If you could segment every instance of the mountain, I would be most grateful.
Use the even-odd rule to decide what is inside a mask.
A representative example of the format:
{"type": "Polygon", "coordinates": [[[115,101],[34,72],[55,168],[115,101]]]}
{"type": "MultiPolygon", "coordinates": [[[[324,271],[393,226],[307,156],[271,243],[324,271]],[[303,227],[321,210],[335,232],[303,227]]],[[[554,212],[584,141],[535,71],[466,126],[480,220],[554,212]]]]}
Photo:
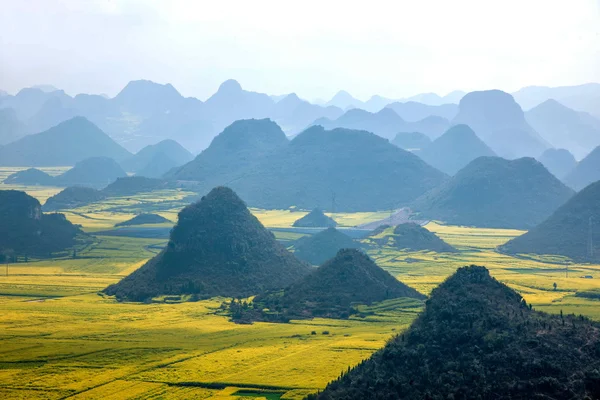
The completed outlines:
{"type": "Polygon", "coordinates": [[[567,185],[576,190],[580,190],[592,183],[600,180],[600,145],[594,149],[594,150],[578,163],[574,169],[565,176],[564,180],[567,185]]]}
{"type": "Polygon", "coordinates": [[[257,164],[269,154],[288,145],[288,141],[285,134],[277,124],[268,119],[256,120],[239,120],[230,125],[212,141],[210,146],[200,154],[192,161],[171,172],[169,177],[181,180],[197,180],[203,182],[208,187],[214,187],[220,185],[227,185],[253,172],[257,164]]]}
{"type": "Polygon", "coordinates": [[[422,133],[418,132],[399,132],[394,138],[391,143],[397,146],[402,149],[409,151],[418,151],[424,149],[431,144],[431,139],[426,135],[422,133]]]}
{"type": "Polygon", "coordinates": [[[0,145],[4,145],[12,142],[19,139],[27,133],[27,129],[25,125],[18,118],[16,113],[14,109],[8,108],[0,108],[0,145]]]}
{"type": "Polygon", "coordinates": [[[408,330],[389,341],[384,348],[328,385],[322,393],[308,396],[307,400],[352,399],[513,399],[577,399],[598,398],[600,394],[600,378],[597,369],[600,360],[597,352],[599,327],[587,319],[574,316],[551,315],[532,310],[515,290],[495,280],[484,267],[472,266],[461,268],[432,292],[423,312],[412,324],[408,330]]]}
{"type": "Polygon", "coordinates": [[[138,215],[128,220],[115,224],[115,227],[124,226],[134,226],[148,224],[171,223],[171,221],[157,214],[147,213],[138,214],[138,215]]]}
{"type": "Polygon", "coordinates": [[[60,124],[46,131],[37,134],[29,135],[0,148],[0,165],[11,166],[69,166],[90,157],[109,157],[119,161],[129,157],[130,153],[117,144],[96,126],[83,117],[77,117],[60,124]]]}
{"type": "Polygon", "coordinates": [[[238,121],[216,138],[208,149],[191,162],[170,175],[173,179],[196,180],[203,185],[230,185],[253,206],[280,209],[294,206],[304,209],[320,208],[331,203],[332,192],[336,194],[336,208],[340,211],[363,211],[388,209],[402,203],[407,203],[447,179],[444,174],[429,166],[416,156],[392,145],[386,140],[368,132],[343,129],[326,130],[318,126],[307,129],[288,143],[282,133],[273,122],[264,121],[238,121]]]}
{"type": "Polygon", "coordinates": [[[554,147],[567,149],[578,159],[582,158],[590,152],[590,150],[600,145],[600,121],[589,114],[575,111],[561,104],[555,100],[550,99],[535,107],[526,113],[526,118],[529,124],[546,140],[554,147]]]}
{"type": "Polygon", "coordinates": [[[458,104],[462,98],[466,93],[462,91],[458,90],[451,92],[444,96],[440,96],[434,93],[424,93],[413,96],[406,99],[408,101],[412,101],[422,103],[428,105],[437,106],[445,104],[458,104]]]}
{"type": "Polygon", "coordinates": [[[403,127],[402,131],[412,131],[421,132],[433,139],[437,138],[447,130],[451,126],[450,122],[446,119],[442,117],[436,116],[429,116],[419,121],[408,123],[403,127]]]}
{"type": "Polygon", "coordinates": [[[217,131],[229,125],[234,121],[245,119],[254,118],[260,119],[269,117],[273,111],[275,103],[268,95],[244,90],[237,81],[231,79],[222,83],[215,94],[212,95],[204,104],[204,113],[211,118],[217,131]]]}
{"type": "Polygon", "coordinates": [[[523,235],[511,240],[499,248],[504,252],[513,254],[526,253],[557,255],[565,256],[581,262],[592,262],[596,263],[600,261],[600,244],[594,239],[600,237],[600,182],[595,182],[584,188],[558,209],[547,219],[523,235]]]}
{"type": "Polygon", "coordinates": [[[386,226],[371,233],[369,241],[379,246],[387,246],[395,248],[399,250],[416,251],[431,251],[441,253],[448,252],[452,253],[457,251],[454,247],[445,242],[432,232],[418,224],[409,222],[400,224],[395,227],[391,236],[387,230],[390,226],[386,226]]]}
{"type": "Polygon", "coordinates": [[[299,98],[294,92],[277,102],[270,117],[286,132],[297,133],[313,121],[321,118],[336,119],[344,113],[342,109],[334,106],[323,107],[319,105],[312,104],[299,98]]]}
{"type": "MultiPolygon", "coordinates": [[[[361,109],[351,109],[335,120],[328,123],[322,124],[322,126],[329,129],[336,128],[342,128],[367,131],[378,135],[385,138],[393,138],[398,131],[402,130],[402,127],[405,126],[405,121],[401,118],[391,109],[385,108],[375,114],[361,109]]],[[[316,121],[312,125],[317,125],[316,121]]]]}
{"type": "Polygon", "coordinates": [[[295,227],[311,227],[315,228],[326,227],[334,227],[338,225],[332,218],[325,215],[319,208],[315,208],[309,213],[294,222],[293,225],[295,227]]]}
{"type": "Polygon", "coordinates": [[[429,146],[418,152],[418,155],[426,162],[436,168],[449,175],[453,175],[476,158],[484,156],[495,156],[495,154],[475,133],[469,126],[461,124],[452,127],[441,136],[434,140],[429,146]]]}
{"type": "Polygon", "coordinates": [[[452,121],[452,125],[463,124],[470,126],[485,143],[497,154],[502,157],[512,159],[527,156],[539,156],[549,145],[527,122],[521,108],[510,94],[497,90],[470,92],[462,98],[459,105],[459,113],[452,121]]]}
{"type": "Polygon", "coordinates": [[[414,122],[419,121],[430,116],[438,116],[451,121],[458,113],[458,104],[445,104],[433,106],[413,101],[409,101],[407,102],[393,102],[385,107],[392,109],[404,120],[414,122]]]}
{"type": "Polygon", "coordinates": [[[133,273],[116,284],[109,286],[105,292],[118,298],[139,301],[163,294],[194,294],[202,298],[218,296],[233,297],[246,297],[266,290],[286,287],[309,272],[311,268],[299,261],[276,241],[272,233],[265,229],[255,216],[251,214],[242,200],[229,188],[217,187],[199,201],[184,208],[179,214],[177,223],[171,232],[169,243],[163,251],[133,273]]]}
{"type": "Polygon", "coordinates": [[[350,108],[364,108],[364,103],[361,101],[355,98],[350,94],[347,91],[341,90],[335,94],[326,104],[326,105],[330,106],[334,106],[339,108],[343,110],[346,110],[350,108]]]}
{"type": "Polygon", "coordinates": [[[148,165],[157,154],[162,153],[168,158],[179,164],[177,165],[182,165],[192,160],[195,157],[188,151],[175,141],[170,139],[167,139],[155,144],[147,146],[131,157],[121,162],[121,166],[128,172],[137,172],[148,166],[148,165]]]}
{"type": "Polygon", "coordinates": [[[509,161],[498,157],[480,157],[470,163],[445,183],[422,196],[413,203],[412,209],[418,213],[420,219],[431,219],[444,221],[448,224],[496,228],[528,229],[540,223],[573,195],[573,191],[567,187],[555,177],[539,162],[531,158],[523,158],[509,161]]]}
{"type": "Polygon", "coordinates": [[[156,191],[166,189],[171,189],[176,187],[176,183],[169,182],[161,179],[144,177],[145,176],[130,176],[126,177],[118,178],[102,190],[103,194],[113,197],[132,196],[136,194],[156,191]]]}
{"type": "Polygon", "coordinates": [[[514,98],[524,109],[528,110],[550,99],[554,99],[564,105],[575,110],[593,114],[596,118],[600,118],[600,83],[590,83],[576,86],[551,87],[531,86],[523,88],[513,94],[514,98]]]}
{"type": "Polygon", "coordinates": [[[72,209],[84,206],[88,204],[104,200],[107,196],[102,192],[89,187],[73,186],[75,187],[67,187],[55,195],[47,199],[43,207],[43,211],[51,211],[72,209]]]}
{"type": "Polygon", "coordinates": [[[377,95],[373,95],[370,99],[363,104],[363,108],[368,111],[372,112],[376,112],[381,110],[389,104],[394,102],[395,100],[387,98],[377,95]]]}
{"type": "Polygon", "coordinates": [[[336,209],[340,211],[358,211],[390,209],[391,205],[410,201],[426,191],[446,180],[446,176],[428,165],[411,153],[398,148],[386,140],[368,132],[343,129],[326,130],[321,127],[312,127],[295,137],[289,144],[269,156],[257,169],[258,174],[250,176],[236,184],[243,188],[249,203],[268,208],[285,208],[295,205],[303,209],[322,208],[331,204],[332,192],[336,197],[336,209]]]}
{"type": "Polygon", "coordinates": [[[359,244],[346,235],[332,227],[313,235],[302,237],[294,242],[293,248],[295,256],[302,260],[314,265],[319,265],[332,258],[342,249],[359,248],[359,244]]]}
{"type": "Polygon", "coordinates": [[[114,103],[121,109],[130,113],[146,117],[162,112],[176,109],[182,106],[185,99],[171,84],[160,84],[147,80],[135,80],[128,83],[117,95],[114,99],[114,103]]]}
{"type": "Polygon", "coordinates": [[[69,222],[63,214],[43,214],[38,200],[28,195],[24,192],[12,190],[0,190],[0,230],[0,254],[4,256],[12,254],[18,256],[47,256],[51,253],[65,250],[74,245],[76,236],[81,234],[81,230],[69,222]]]}
{"type": "Polygon", "coordinates": [[[35,115],[47,101],[53,98],[57,98],[66,102],[71,99],[64,91],[60,90],[47,92],[38,88],[24,88],[18,92],[15,96],[3,96],[0,100],[0,108],[10,108],[14,109],[17,115],[18,119],[25,122],[35,115]]]}
{"type": "Polygon", "coordinates": [[[33,168],[28,169],[16,172],[8,176],[4,181],[5,184],[32,185],[51,186],[55,184],[54,178],[48,174],[40,170],[33,168]]]}
{"type": "Polygon", "coordinates": [[[209,148],[198,156],[195,160],[169,175],[172,179],[197,180],[204,186],[229,185],[253,206],[267,208],[286,208],[293,206],[305,209],[320,208],[331,203],[332,192],[336,194],[336,207],[341,211],[362,211],[387,209],[400,203],[406,203],[444,181],[446,176],[428,165],[416,156],[392,145],[388,141],[368,132],[343,129],[326,130],[321,127],[313,127],[306,130],[289,142],[276,124],[267,120],[248,120],[234,123],[215,139],[209,148]]]}
{"type": "Polygon", "coordinates": [[[119,178],[126,177],[127,175],[117,162],[111,158],[107,157],[92,157],[76,163],[74,167],[68,170],[62,174],[54,178],[55,184],[61,186],[85,186],[99,188],[105,187],[119,178]]]}
{"type": "Polygon", "coordinates": [[[49,129],[67,120],[80,116],[80,111],[70,106],[72,102],[71,98],[52,97],[47,100],[35,114],[27,120],[27,127],[28,133],[38,133],[49,129]]]}
{"type": "Polygon", "coordinates": [[[566,175],[576,167],[577,163],[574,156],[566,149],[558,149],[550,148],[545,151],[538,159],[549,171],[559,179],[563,180],[566,175]]]}
{"type": "Polygon", "coordinates": [[[182,164],[175,161],[164,153],[160,152],[161,153],[156,154],[146,166],[146,167],[138,171],[137,175],[153,178],[159,178],[166,174],[174,168],[181,166],[182,164]]]}
{"type": "MultiPolygon", "coordinates": [[[[396,298],[405,297],[421,300],[426,297],[401,282],[375,264],[367,255],[356,249],[342,249],[331,259],[307,276],[280,292],[262,294],[255,297],[252,304],[255,310],[269,309],[269,313],[263,312],[259,314],[259,319],[283,322],[293,319],[318,317],[333,318],[347,318],[352,314],[356,313],[355,304],[370,304],[396,298]]],[[[232,318],[236,320],[235,313],[232,318]]]]}

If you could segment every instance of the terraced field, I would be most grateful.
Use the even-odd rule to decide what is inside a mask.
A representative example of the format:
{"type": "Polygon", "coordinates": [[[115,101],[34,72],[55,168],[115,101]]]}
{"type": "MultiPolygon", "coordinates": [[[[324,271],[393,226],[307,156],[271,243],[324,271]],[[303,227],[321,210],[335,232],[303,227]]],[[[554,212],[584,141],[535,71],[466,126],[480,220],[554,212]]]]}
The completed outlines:
{"type": "MultiPolygon", "coordinates": [[[[167,296],[149,304],[120,303],[97,292],[135,270],[164,246],[166,239],[96,235],[94,240],[79,251],[77,258],[59,258],[52,260],[37,260],[0,267],[0,398],[94,399],[151,398],[207,398],[214,399],[237,398],[298,399],[325,386],[327,382],[380,348],[390,337],[406,328],[423,306],[413,301],[397,300],[360,309],[364,316],[341,321],[321,319],[280,324],[257,323],[252,325],[237,325],[229,322],[220,307],[223,299],[183,303],[177,297],[167,296]]],[[[459,253],[404,252],[389,248],[370,249],[369,253],[378,263],[407,284],[427,294],[460,266],[467,264],[485,264],[494,276],[519,291],[535,308],[547,311],[582,314],[600,320],[599,301],[593,298],[600,290],[600,265],[578,265],[557,257],[511,257],[495,252],[494,248],[522,232],[517,231],[454,227],[431,223],[426,226],[458,249],[459,253]]],[[[162,215],[175,221],[177,212],[191,193],[174,190],[122,199],[113,199],[66,212],[67,217],[89,232],[114,230],[114,224],[132,217],[139,210],[156,209],[162,215]]],[[[285,210],[251,210],[266,226],[282,228],[289,226],[305,212],[285,210]]],[[[384,218],[387,213],[363,213],[359,214],[336,214],[336,219],[349,226],[384,218]]],[[[279,240],[291,241],[302,235],[292,232],[277,232],[279,240]]],[[[36,196],[35,188],[28,188],[29,192],[36,196]]]]}

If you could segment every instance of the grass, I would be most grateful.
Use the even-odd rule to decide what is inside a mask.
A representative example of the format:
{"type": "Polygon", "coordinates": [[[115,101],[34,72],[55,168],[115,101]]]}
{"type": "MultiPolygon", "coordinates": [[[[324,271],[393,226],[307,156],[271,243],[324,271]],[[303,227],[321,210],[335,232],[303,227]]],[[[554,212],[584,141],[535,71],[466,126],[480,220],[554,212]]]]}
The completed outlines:
{"type": "MultiPolygon", "coordinates": [[[[283,324],[258,323],[251,325],[235,325],[218,312],[223,298],[190,303],[166,299],[150,304],[120,303],[97,292],[138,268],[167,242],[163,239],[97,236],[93,243],[80,251],[77,258],[61,258],[9,265],[7,277],[4,265],[0,268],[0,397],[4,399],[125,399],[129,398],[172,399],[299,399],[319,389],[349,367],[368,357],[394,335],[406,329],[422,309],[422,302],[396,299],[369,306],[358,306],[359,314],[348,320],[313,319],[283,324]]],[[[517,290],[537,309],[555,313],[582,314],[600,321],[600,302],[594,294],[600,293],[600,266],[576,264],[556,257],[512,257],[494,252],[495,247],[522,233],[518,231],[447,226],[433,222],[425,226],[459,249],[460,253],[405,252],[385,247],[368,251],[377,263],[404,282],[427,294],[460,266],[467,264],[486,265],[496,278],[517,290]]],[[[115,223],[125,220],[149,206],[172,221],[191,193],[173,190],[127,198],[112,199],[66,212],[68,218],[91,233],[114,228],[115,223]]],[[[252,209],[253,213],[268,227],[286,228],[303,215],[303,211],[252,209]]],[[[350,226],[385,217],[385,213],[336,214],[337,221],[350,226]]],[[[301,235],[293,232],[275,232],[279,240],[292,241],[301,235]]]]}

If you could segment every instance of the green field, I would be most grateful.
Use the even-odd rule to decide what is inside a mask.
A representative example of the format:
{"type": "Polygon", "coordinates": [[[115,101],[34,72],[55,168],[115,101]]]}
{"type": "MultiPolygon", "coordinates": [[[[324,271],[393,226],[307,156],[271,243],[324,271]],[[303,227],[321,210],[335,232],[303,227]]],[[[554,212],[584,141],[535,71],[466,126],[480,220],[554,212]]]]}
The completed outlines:
{"type": "MultiPolygon", "coordinates": [[[[390,337],[406,328],[421,309],[418,303],[401,299],[361,308],[364,318],[354,317],[349,320],[318,319],[287,324],[256,323],[252,325],[235,325],[219,309],[224,298],[195,302],[181,302],[168,297],[150,304],[121,303],[98,294],[99,290],[129,274],[158,252],[166,239],[107,236],[98,235],[73,259],[36,260],[0,267],[0,398],[92,399],[199,398],[298,399],[325,386],[327,382],[382,347],[390,337]]],[[[518,235],[520,231],[455,227],[431,223],[426,226],[458,249],[460,253],[444,254],[399,251],[392,248],[380,248],[369,252],[377,263],[408,284],[427,294],[462,264],[486,265],[495,277],[517,290],[538,310],[583,314],[600,321],[600,300],[575,295],[600,292],[600,265],[576,265],[558,257],[511,257],[494,252],[495,247],[518,235]]],[[[90,232],[113,230],[115,223],[131,218],[138,212],[152,209],[175,222],[177,213],[191,193],[172,190],[126,198],[113,199],[66,212],[68,218],[90,232]]],[[[306,213],[301,211],[252,209],[253,213],[268,227],[286,228],[306,213]]],[[[335,214],[344,226],[351,226],[387,217],[388,213],[335,214]]],[[[28,192],[44,201],[48,189],[26,188],[28,192]]],[[[302,235],[278,231],[278,240],[290,241],[302,235]]]]}

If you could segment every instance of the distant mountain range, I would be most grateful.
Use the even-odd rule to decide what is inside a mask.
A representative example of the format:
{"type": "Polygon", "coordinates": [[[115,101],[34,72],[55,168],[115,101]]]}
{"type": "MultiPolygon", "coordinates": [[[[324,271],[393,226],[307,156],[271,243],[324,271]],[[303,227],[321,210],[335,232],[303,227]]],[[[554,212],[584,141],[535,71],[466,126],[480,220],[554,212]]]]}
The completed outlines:
{"type": "Polygon", "coordinates": [[[553,99],[568,107],[581,112],[587,112],[593,115],[597,118],[600,118],[600,83],[590,83],[581,85],[558,87],[552,87],[532,86],[523,88],[513,94],[515,99],[525,110],[529,110],[549,99],[553,99]]]}
{"type": "Polygon", "coordinates": [[[350,109],[334,121],[327,118],[321,118],[314,121],[310,126],[321,126],[328,129],[342,128],[367,131],[391,140],[400,132],[420,132],[434,138],[440,136],[450,125],[449,121],[442,117],[433,115],[415,122],[407,122],[401,117],[391,108],[385,108],[375,113],[373,113],[360,109],[350,109]]]}
{"type": "MultiPolygon", "coordinates": [[[[191,151],[197,152],[207,147],[214,136],[237,119],[269,118],[277,122],[288,135],[295,135],[315,121],[320,121],[327,127],[362,127],[374,130],[381,128],[370,115],[379,113],[385,108],[393,109],[403,121],[392,122],[397,125],[376,133],[390,139],[401,131],[419,131],[435,139],[453,124],[466,123],[498,154],[506,157],[539,156],[539,142],[548,141],[552,146],[566,148],[580,158],[590,151],[588,134],[575,127],[573,120],[557,120],[558,114],[536,117],[536,113],[528,113],[527,122],[539,136],[517,120],[516,112],[503,115],[499,121],[489,121],[486,130],[472,120],[479,117],[487,109],[509,112],[510,106],[506,101],[503,107],[491,100],[472,110],[477,115],[465,117],[469,110],[459,112],[457,104],[473,93],[456,91],[442,97],[430,92],[402,99],[391,99],[376,95],[363,102],[342,90],[324,104],[314,104],[300,98],[294,93],[276,96],[244,90],[236,80],[225,81],[216,92],[204,102],[195,98],[182,96],[171,84],[160,84],[145,80],[130,81],[113,99],[102,95],[81,94],[71,97],[63,91],[48,85],[23,89],[14,96],[6,94],[0,96],[0,145],[7,144],[27,134],[39,133],[75,116],[83,116],[105,132],[118,143],[133,152],[166,139],[175,140],[191,151]],[[574,149],[562,143],[555,143],[550,136],[562,132],[556,130],[566,125],[571,127],[565,141],[584,148],[574,149]],[[351,126],[344,125],[344,114],[353,109],[360,109],[369,113],[355,114],[351,126]],[[503,143],[515,141],[524,151],[497,148],[503,143]],[[508,122],[495,135],[489,132],[494,125],[504,120],[508,122]]],[[[556,88],[529,87],[514,93],[515,100],[527,111],[552,98],[575,113],[588,112],[579,124],[596,126],[600,115],[600,83],[579,86],[556,88]]]]}

